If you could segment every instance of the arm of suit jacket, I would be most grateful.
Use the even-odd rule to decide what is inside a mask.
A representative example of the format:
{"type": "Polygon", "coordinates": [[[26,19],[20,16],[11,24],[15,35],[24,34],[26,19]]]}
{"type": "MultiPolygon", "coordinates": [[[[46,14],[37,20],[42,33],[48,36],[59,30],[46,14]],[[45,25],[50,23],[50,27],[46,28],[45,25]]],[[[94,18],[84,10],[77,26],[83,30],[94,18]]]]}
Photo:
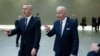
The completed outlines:
{"type": "Polygon", "coordinates": [[[15,26],[16,28],[18,24],[18,20],[16,20],[15,22],[15,26]]]}
{"type": "Polygon", "coordinates": [[[79,39],[77,27],[77,25],[74,21],[72,29],[72,31],[73,43],[72,51],[71,54],[76,55],[77,55],[79,46],[79,39]]]}
{"type": "Polygon", "coordinates": [[[20,31],[19,22],[16,27],[14,28],[16,29],[11,30],[11,34],[7,36],[11,36],[17,34],[17,33],[20,34],[20,31]]]}
{"type": "Polygon", "coordinates": [[[38,21],[35,26],[35,40],[33,46],[33,48],[38,49],[39,48],[39,44],[41,37],[41,25],[40,21],[38,21]]]}
{"type": "MultiPolygon", "coordinates": [[[[15,28],[19,27],[18,26],[19,20],[16,20],[15,23],[15,28]]],[[[17,33],[18,36],[21,36],[19,35],[21,34],[17,33]]],[[[18,38],[19,40],[19,37],[18,38]]]]}
{"type": "Polygon", "coordinates": [[[55,33],[55,23],[53,27],[46,35],[50,37],[54,35],[55,33]]]}

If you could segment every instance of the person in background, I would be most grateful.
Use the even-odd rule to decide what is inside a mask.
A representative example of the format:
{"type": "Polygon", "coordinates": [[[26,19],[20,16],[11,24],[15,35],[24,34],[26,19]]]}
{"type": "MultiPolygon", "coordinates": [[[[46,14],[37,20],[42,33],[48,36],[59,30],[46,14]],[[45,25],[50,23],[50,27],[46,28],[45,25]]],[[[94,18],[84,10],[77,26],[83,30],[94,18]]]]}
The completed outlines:
{"type": "Polygon", "coordinates": [[[84,27],[87,26],[86,21],[86,17],[83,17],[81,22],[80,25],[81,25],[83,30],[84,30],[84,27]]]}
{"type": "Polygon", "coordinates": [[[96,16],[96,20],[95,27],[96,32],[99,32],[99,18],[100,17],[96,16]]]}
{"type": "MultiPolygon", "coordinates": [[[[20,36],[20,34],[18,32],[16,39],[16,47],[19,47],[19,41],[18,43],[20,36]]],[[[15,28],[17,28],[19,22],[22,17],[21,15],[19,17],[18,15],[18,19],[15,21],[15,28]]]]}
{"type": "MultiPolygon", "coordinates": [[[[40,18],[40,14],[38,12],[35,17],[36,19],[38,19],[40,22],[41,23],[41,18],[40,18]]],[[[42,24],[41,25],[42,25],[42,24]]]]}
{"type": "Polygon", "coordinates": [[[75,14],[72,14],[72,15],[71,19],[76,22],[76,23],[78,27],[78,20],[75,16],[75,14]]]}
{"type": "Polygon", "coordinates": [[[37,12],[36,17],[37,19],[41,21],[40,16],[39,12],[38,14],[37,12]]]}
{"type": "MultiPolygon", "coordinates": [[[[92,17],[92,24],[91,22],[92,27],[92,31],[93,31],[93,27],[96,27],[95,22],[96,24],[96,18],[94,17],[92,17]]],[[[96,28],[95,29],[96,31],[96,28]]]]}
{"type": "Polygon", "coordinates": [[[50,27],[47,25],[45,25],[45,29],[47,33],[47,36],[52,37],[50,36],[56,35],[54,46],[55,56],[77,56],[79,45],[79,39],[78,35],[77,24],[72,20],[70,19],[72,18],[66,17],[67,13],[66,11],[67,11],[65,7],[63,6],[58,6],[56,9],[56,15],[57,19],[54,23],[53,27],[50,31],[50,27]]]}
{"type": "MultiPolygon", "coordinates": [[[[100,16],[98,17],[99,27],[100,28],[100,16]]],[[[100,29],[99,30],[100,30],[100,29]]]]}

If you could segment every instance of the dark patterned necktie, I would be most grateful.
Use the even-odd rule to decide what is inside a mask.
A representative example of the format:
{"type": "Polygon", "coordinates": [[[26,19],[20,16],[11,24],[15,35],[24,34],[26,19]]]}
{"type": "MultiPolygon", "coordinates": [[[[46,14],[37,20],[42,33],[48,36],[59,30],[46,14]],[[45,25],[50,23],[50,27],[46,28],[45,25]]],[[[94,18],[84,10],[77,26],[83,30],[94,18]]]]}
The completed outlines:
{"type": "Polygon", "coordinates": [[[25,30],[27,27],[27,18],[25,18],[25,30]]]}

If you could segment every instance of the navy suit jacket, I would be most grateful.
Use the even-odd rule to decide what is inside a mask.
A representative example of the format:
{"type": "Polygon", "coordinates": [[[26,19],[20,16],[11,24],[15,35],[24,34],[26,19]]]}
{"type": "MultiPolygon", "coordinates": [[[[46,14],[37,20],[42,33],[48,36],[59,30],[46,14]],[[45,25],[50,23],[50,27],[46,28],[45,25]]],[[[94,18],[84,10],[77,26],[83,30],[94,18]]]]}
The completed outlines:
{"type": "Polygon", "coordinates": [[[63,33],[62,37],[59,35],[61,35],[60,32],[61,34],[60,29],[60,21],[58,20],[54,22],[54,26],[53,26],[52,30],[50,30],[47,34],[49,37],[54,35],[55,33],[56,36],[54,46],[54,50],[56,53],[60,53],[62,51],[60,50],[67,51],[65,52],[69,55],[70,54],[77,55],[78,51],[79,43],[79,39],[78,35],[77,24],[72,20],[68,17],[67,18],[67,19],[63,33]]]}
{"type": "Polygon", "coordinates": [[[19,21],[18,25],[15,29],[11,30],[11,34],[8,36],[14,35],[18,33],[20,33],[22,37],[21,38],[21,46],[20,46],[22,49],[24,44],[26,46],[30,49],[34,48],[37,49],[39,48],[39,44],[41,36],[41,31],[40,27],[41,25],[40,21],[36,19],[36,18],[32,16],[28,24],[27,29],[25,26],[25,18],[23,18],[19,21]]]}

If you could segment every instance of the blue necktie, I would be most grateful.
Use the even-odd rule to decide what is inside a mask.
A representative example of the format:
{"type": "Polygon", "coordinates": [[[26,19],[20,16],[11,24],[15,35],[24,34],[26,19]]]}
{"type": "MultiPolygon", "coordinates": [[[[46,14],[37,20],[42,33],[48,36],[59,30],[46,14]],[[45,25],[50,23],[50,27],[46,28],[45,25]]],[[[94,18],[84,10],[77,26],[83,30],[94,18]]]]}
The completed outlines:
{"type": "Polygon", "coordinates": [[[61,33],[60,34],[62,38],[62,20],[60,23],[60,27],[61,33]]]}
{"type": "Polygon", "coordinates": [[[27,18],[25,18],[25,30],[27,27],[27,18]]]}

